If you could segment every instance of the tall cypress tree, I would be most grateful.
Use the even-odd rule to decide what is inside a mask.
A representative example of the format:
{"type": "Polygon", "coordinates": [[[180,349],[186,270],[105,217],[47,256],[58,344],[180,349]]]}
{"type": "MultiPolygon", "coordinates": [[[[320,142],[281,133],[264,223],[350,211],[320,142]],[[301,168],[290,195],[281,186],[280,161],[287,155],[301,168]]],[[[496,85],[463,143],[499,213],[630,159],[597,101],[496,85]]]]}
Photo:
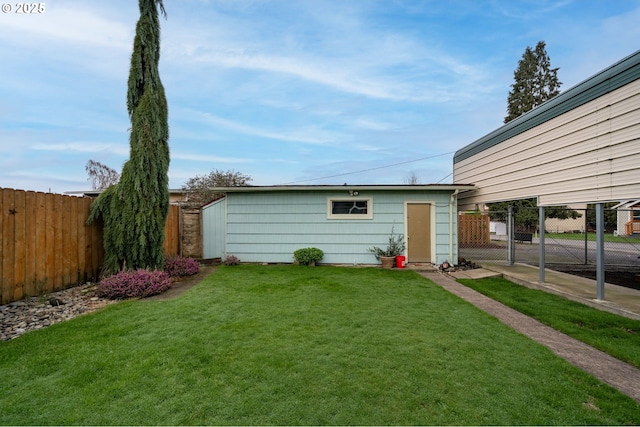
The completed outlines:
{"type": "Polygon", "coordinates": [[[127,107],[131,122],[130,145],[130,158],[124,165],[119,183],[108,188],[92,204],[89,222],[100,216],[104,223],[104,243],[105,253],[104,270],[111,273],[124,269],[149,268],[161,268],[164,260],[164,231],[169,202],[168,180],[169,156],[168,106],[158,70],[160,51],[160,27],[158,9],[166,16],[162,0],[139,0],[140,17],[137,23],[128,82],[127,107]]]}
{"type": "Polygon", "coordinates": [[[527,47],[521,59],[518,64],[518,68],[514,73],[514,82],[511,86],[511,90],[508,96],[508,106],[507,110],[508,114],[503,121],[507,123],[559,94],[561,82],[558,79],[557,74],[558,68],[551,68],[550,59],[546,51],[546,45],[544,41],[539,41],[534,49],[527,47]]]}

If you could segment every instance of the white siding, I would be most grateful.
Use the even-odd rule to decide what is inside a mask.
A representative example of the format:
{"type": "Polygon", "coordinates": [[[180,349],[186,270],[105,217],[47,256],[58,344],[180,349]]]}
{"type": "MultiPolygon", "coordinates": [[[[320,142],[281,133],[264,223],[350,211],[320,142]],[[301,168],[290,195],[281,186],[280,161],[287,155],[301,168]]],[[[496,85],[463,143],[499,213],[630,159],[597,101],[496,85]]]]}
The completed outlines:
{"type": "Polygon", "coordinates": [[[202,208],[203,238],[203,256],[205,259],[216,258],[224,258],[225,254],[226,221],[226,199],[220,199],[202,208]]]}
{"type": "Polygon", "coordinates": [[[474,183],[478,190],[461,194],[459,204],[461,209],[473,209],[475,203],[480,203],[538,197],[540,205],[558,205],[627,199],[640,196],[640,79],[620,88],[459,162],[454,165],[454,182],[474,183]]]}

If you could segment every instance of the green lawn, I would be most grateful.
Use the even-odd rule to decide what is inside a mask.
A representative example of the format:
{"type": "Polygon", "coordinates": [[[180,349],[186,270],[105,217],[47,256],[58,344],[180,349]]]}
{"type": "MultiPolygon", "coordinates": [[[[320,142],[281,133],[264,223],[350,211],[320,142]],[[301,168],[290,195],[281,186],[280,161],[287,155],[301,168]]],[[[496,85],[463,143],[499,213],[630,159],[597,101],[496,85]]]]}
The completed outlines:
{"type": "MultiPolygon", "coordinates": [[[[545,239],[552,239],[577,240],[584,241],[586,236],[582,233],[545,233],[545,239]]],[[[604,241],[606,242],[627,243],[640,244],[640,237],[634,236],[633,237],[627,236],[616,236],[612,234],[606,233],[604,235],[604,241]]],[[[595,242],[596,240],[596,233],[590,231],[587,235],[587,240],[595,242]]]]}
{"type": "Polygon", "coordinates": [[[515,425],[640,424],[640,404],[556,357],[549,351],[411,271],[359,268],[242,265],[222,268],[178,299],[163,301],[128,301],[0,344],[0,424],[167,425],[407,425],[515,425]]]}
{"type": "Polygon", "coordinates": [[[640,368],[640,321],[627,318],[593,308],[566,298],[515,284],[503,278],[488,278],[479,280],[459,280],[462,284],[480,292],[553,328],[586,343],[630,364],[640,368]]]}

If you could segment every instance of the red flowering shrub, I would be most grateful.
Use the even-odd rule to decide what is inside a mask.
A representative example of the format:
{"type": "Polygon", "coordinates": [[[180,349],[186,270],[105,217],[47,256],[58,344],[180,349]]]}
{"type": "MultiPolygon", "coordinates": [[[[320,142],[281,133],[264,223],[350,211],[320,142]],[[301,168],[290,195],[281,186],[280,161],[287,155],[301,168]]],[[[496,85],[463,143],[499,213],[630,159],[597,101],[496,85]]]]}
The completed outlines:
{"type": "Polygon", "coordinates": [[[105,278],[101,280],[97,287],[97,292],[99,296],[111,299],[121,299],[146,297],[164,292],[171,287],[171,280],[168,274],[162,271],[155,270],[151,271],[147,269],[137,269],[139,270],[122,271],[114,275],[105,278]]]}
{"type": "Polygon", "coordinates": [[[172,258],[166,259],[164,265],[164,270],[169,276],[174,277],[181,277],[194,275],[199,272],[200,266],[198,262],[191,258],[185,258],[178,256],[172,258]]]}
{"type": "Polygon", "coordinates": [[[228,266],[231,266],[238,265],[240,261],[236,256],[232,255],[227,255],[224,260],[224,264],[228,266]]]}

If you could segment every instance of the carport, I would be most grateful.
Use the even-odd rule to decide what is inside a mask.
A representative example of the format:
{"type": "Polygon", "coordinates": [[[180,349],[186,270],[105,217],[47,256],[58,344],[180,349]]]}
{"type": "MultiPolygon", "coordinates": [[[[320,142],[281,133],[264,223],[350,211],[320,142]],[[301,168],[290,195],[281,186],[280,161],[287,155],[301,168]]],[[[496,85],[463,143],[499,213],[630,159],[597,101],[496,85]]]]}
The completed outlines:
{"type": "MultiPolygon", "coordinates": [[[[605,69],[520,117],[508,123],[456,152],[453,167],[454,182],[474,183],[476,189],[460,195],[459,206],[464,210],[482,210],[485,203],[532,198],[537,198],[540,224],[545,224],[545,207],[583,203],[596,205],[597,299],[604,300],[604,203],[640,199],[640,50],[605,69]]],[[[545,231],[542,225],[539,236],[539,282],[545,283],[545,231]]],[[[509,242],[513,242],[513,224],[507,224],[511,229],[509,242]]]]}

